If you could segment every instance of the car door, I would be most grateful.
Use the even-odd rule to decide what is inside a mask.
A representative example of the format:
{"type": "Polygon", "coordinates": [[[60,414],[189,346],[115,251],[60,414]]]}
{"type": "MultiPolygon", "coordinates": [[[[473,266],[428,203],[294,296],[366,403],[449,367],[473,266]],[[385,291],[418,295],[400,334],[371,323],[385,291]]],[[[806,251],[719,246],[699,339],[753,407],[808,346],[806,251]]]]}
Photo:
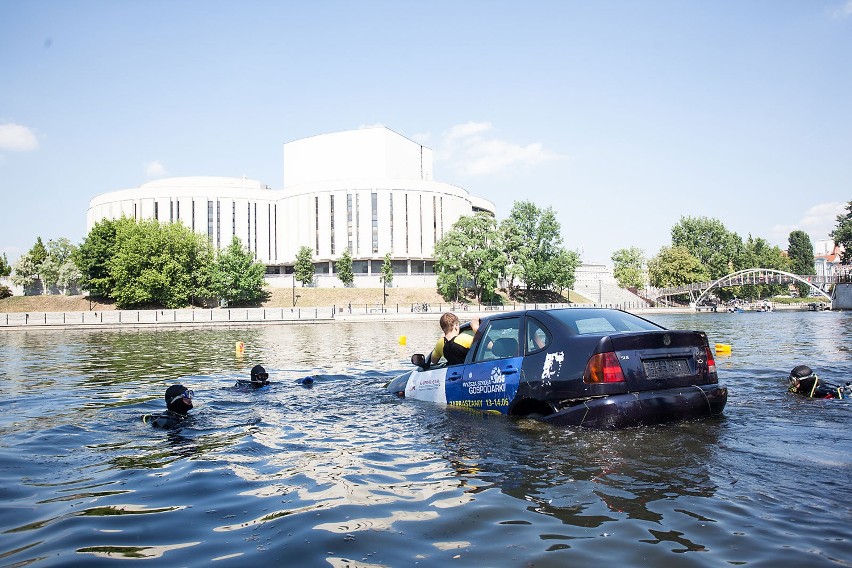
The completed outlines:
{"type": "Polygon", "coordinates": [[[472,347],[472,353],[464,365],[447,368],[446,387],[447,404],[506,414],[509,406],[517,393],[523,357],[519,348],[521,318],[517,316],[490,319],[481,334],[479,342],[472,347]]]}

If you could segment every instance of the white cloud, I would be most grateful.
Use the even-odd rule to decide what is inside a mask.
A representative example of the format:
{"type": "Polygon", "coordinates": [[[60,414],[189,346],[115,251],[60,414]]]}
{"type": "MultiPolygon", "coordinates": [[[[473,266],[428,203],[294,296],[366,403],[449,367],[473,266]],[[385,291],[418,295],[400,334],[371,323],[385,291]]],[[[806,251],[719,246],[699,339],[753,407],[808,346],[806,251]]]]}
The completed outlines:
{"type": "Polygon", "coordinates": [[[489,131],[493,128],[490,122],[468,122],[463,124],[453,126],[446,134],[446,138],[449,140],[461,139],[471,137],[481,133],[489,131]]]}
{"type": "Polygon", "coordinates": [[[19,151],[29,151],[37,149],[39,144],[38,139],[33,131],[28,127],[12,123],[0,124],[0,150],[19,151]]]}
{"type": "Polygon", "coordinates": [[[445,132],[435,151],[436,160],[448,163],[451,168],[463,174],[474,176],[494,174],[515,166],[528,166],[560,158],[560,156],[545,150],[541,143],[534,143],[524,146],[498,138],[492,134],[493,127],[490,122],[471,122],[453,126],[445,132]]]}
{"type": "Polygon", "coordinates": [[[159,160],[155,160],[145,165],[146,171],[146,176],[149,178],[159,178],[167,176],[168,172],[163,164],[159,160]]]}
{"type": "Polygon", "coordinates": [[[771,232],[779,242],[786,243],[790,232],[797,230],[805,231],[811,238],[812,242],[829,239],[829,233],[836,228],[838,215],[846,215],[846,203],[840,202],[829,202],[815,205],[807,210],[797,223],[790,225],[776,225],[772,227],[771,232]]]}
{"type": "Polygon", "coordinates": [[[852,0],[846,0],[844,4],[836,9],[833,14],[835,18],[844,18],[852,16],[852,0]]]}

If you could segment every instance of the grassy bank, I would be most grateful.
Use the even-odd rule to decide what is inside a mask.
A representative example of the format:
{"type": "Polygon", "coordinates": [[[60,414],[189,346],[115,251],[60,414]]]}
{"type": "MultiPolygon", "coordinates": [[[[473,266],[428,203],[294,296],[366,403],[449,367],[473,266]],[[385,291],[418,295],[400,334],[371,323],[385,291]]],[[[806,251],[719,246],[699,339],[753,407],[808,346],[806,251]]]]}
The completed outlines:
{"type": "MultiPolygon", "coordinates": [[[[46,295],[48,296],[15,296],[0,300],[0,313],[25,312],[67,312],[115,310],[114,304],[94,301],[85,296],[46,295]]],[[[382,303],[383,288],[296,288],[295,293],[299,296],[295,304],[300,307],[347,306],[350,302],[353,306],[382,303]]],[[[393,305],[410,305],[416,303],[442,304],[447,303],[434,288],[388,288],[386,304],[393,305]]],[[[293,289],[270,289],[270,298],[261,306],[270,308],[291,307],[293,303],[293,289]]],[[[527,298],[531,302],[557,302],[565,300],[551,294],[538,294],[527,298]]],[[[589,299],[570,291],[567,299],[575,303],[590,303],[589,299]]],[[[511,305],[512,301],[502,294],[503,302],[511,305]]]]}

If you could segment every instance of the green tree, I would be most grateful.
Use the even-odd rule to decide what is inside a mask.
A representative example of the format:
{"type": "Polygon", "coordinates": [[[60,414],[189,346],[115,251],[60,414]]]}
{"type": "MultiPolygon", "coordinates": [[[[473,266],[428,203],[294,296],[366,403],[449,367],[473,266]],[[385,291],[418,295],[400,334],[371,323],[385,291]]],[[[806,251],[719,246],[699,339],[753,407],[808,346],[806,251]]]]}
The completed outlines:
{"type": "Polygon", "coordinates": [[[8,261],[7,257],[4,252],[0,257],[0,277],[6,277],[10,276],[12,270],[11,266],[8,261]]]}
{"type": "Polygon", "coordinates": [[[462,216],[435,246],[436,270],[439,276],[439,290],[447,297],[446,293],[454,287],[451,282],[455,281],[457,286],[461,286],[465,283],[471,283],[477,302],[493,297],[499,277],[505,269],[507,256],[501,251],[499,235],[495,219],[486,213],[480,212],[472,216],[462,216]]]}
{"type": "Polygon", "coordinates": [[[43,293],[48,294],[55,288],[60,288],[67,293],[72,287],[76,287],[76,281],[72,282],[64,282],[70,286],[60,286],[59,282],[61,273],[67,279],[74,275],[76,271],[69,271],[66,266],[76,254],[77,247],[71,243],[70,239],[63,237],[58,239],[49,241],[46,248],[47,254],[41,264],[40,271],[40,275],[43,285],[43,293]]]}
{"type": "Polygon", "coordinates": [[[852,201],[849,201],[846,206],[847,213],[836,217],[837,226],[830,234],[836,245],[842,246],[844,250],[841,254],[841,262],[844,264],[852,264],[852,201]]]}
{"type": "Polygon", "coordinates": [[[562,246],[561,228],[552,208],[542,210],[529,200],[514,203],[508,219],[501,224],[504,241],[501,245],[505,252],[502,257],[504,263],[513,262],[507,271],[515,275],[531,290],[541,290],[559,288],[561,282],[568,280],[573,281],[573,272],[576,267],[566,266],[564,261],[573,257],[562,246]],[[567,269],[571,272],[570,277],[562,273],[567,269]]]}
{"type": "MultiPolygon", "coordinates": [[[[780,248],[769,244],[764,238],[749,236],[744,246],[743,264],[737,269],[758,268],[764,268],[785,271],[789,271],[789,260],[780,248]]],[[[786,291],[786,285],[760,283],[762,284],[749,284],[741,286],[723,289],[719,291],[719,296],[724,299],[735,297],[763,298],[781,294],[786,291]]]]}
{"type": "Polygon", "coordinates": [[[576,268],[580,265],[581,261],[579,254],[574,251],[570,251],[566,249],[562,249],[557,254],[555,261],[555,278],[552,286],[561,294],[563,290],[573,288],[575,282],[576,268]]]}
{"type": "Polygon", "coordinates": [[[744,268],[744,246],[742,240],[736,233],[732,233],[727,230],[721,221],[704,217],[684,217],[671,229],[672,247],[685,247],[693,257],[697,258],[701,264],[705,266],[710,278],[715,280],[732,272],[744,268]]]}
{"type": "Polygon", "coordinates": [[[57,277],[57,284],[58,288],[68,295],[78,291],[81,278],[81,273],[79,269],[73,261],[67,260],[59,269],[57,277]]]}
{"type": "Polygon", "coordinates": [[[206,239],[180,223],[168,223],[161,225],[157,220],[148,220],[137,223],[122,223],[116,229],[116,253],[110,263],[110,272],[116,284],[111,295],[120,309],[154,303],[169,308],[178,308],[188,305],[194,298],[211,296],[213,256],[212,247],[206,239]]]}
{"type": "Polygon", "coordinates": [[[109,265],[116,252],[116,237],[119,226],[136,224],[134,219],[123,217],[117,220],[103,219],[95,224],[77,250],[72,256],[81,274],[79,285],[91,295],[96,297],[105,298],[111,298],[115,282],[109,265]]]}
{"type": "Polygon", "coordinates": [[[705,266],[683,246],[674,246],[670,247],[662,247],[658,254],[648,261],[648,272],[651,285],[658,287],[675,287],[693,283],[706,281],[710,279],[709,275],[705,266]]]}
{"type": "MultiPolygon", "coordinates": [[[[514,282],[516,278],[522,275],[522,260],[526,243],[524,229],[519,222],[518,216],[514,217],[510,216],[502,221],[499,226],[500,239],[505,257],[505,265],[504,274],[508,281],[509,290],[511,295],[514,295],[514,282]]],[[[521,205],[516,202],[514,206],[516,208],[522,207],[526,209],[530,204],[521,205]]]]}
{"type": "Polygon", "coordinates": [[[58,279],[61,266],[57,260],[50,255],[48,255],[42,262],[38,272],[43,285],[42,292],[44,294],[49,294],[53,288],[57,286],[58,279]]]}
{"type": "Polygon", "coordinates": [[[315,273],[315,269],[312,258],[312,249],[307,246],[303,246],[298,249],[294,268],[296,280],[301,283],[303,287],[313,282],[315,273]]]}
{"type": "Polygon", "coordinates": [[[218,252],[215,264],[213,290],[214,294],[219,298],[231,303],[250,303],[262,300],[266,295],[264,288],[265,265],[255,260],[254,255],[245,247],[237,236],[233,236],[230,244],[224,249],[218,252]]]}
{"type": "Polygon", "coordinates": [[[643,286],[645,277],[644,272],[645,259],[643,250],[637,247],[629,247],[631,248],[619,249],[613,253],[611,259],[614,264],[614,277],[622,288],[640,288],[643,286]]]}
{"type": "Polygon", "coordinates": [[[387,297],[386,288],[392,284],[394,275],[393,272],[393,268],[390,253],[386,253],[381,268],[381,272],[380,279],[383,284],[383,303],[385,303],[387,297]]]}
{"type": "MultiPolygon", "coordinates": [[[[790,264],[790,271],[798,275],[811,275],[816,273],[814,257],[814,249],[809,235],[805,231],[797,230],[790,233],[788,240],[788,256],[790,264]]],[[[807,297],[809,290],[809,286],[802,284],[797,284],[796,287],[801,297],[807,297]]]]}
{"type": "Polygon", "coordinates": [[[348,248],[343,251],[340,259],[336,262],[334,267],[337,274],[338,278],[346,287],[351,287],[354,281],[353,266],[352,256],[348,248]]]}
{"type": "Polygon", "coordinates": [[[68,260],[72,259],[76,252],[77,248],[68,238],[62,237],[55,240],[49,240],[46,248],[48,256],[52,258],[61,266],[65,264],[68,260]]]}
{"type": "Polygon", "coordinates": [[[30,250],[29,254],[32,261],[38,268],[48,255],[47,250],[42,241],[41,237],[39,235],[36,242],[30,250]]]}
{"type": "Polygon", "coordinates": [[[31,295],[39,293],[38,285],[39,279],[38,271],[39,267],[33,259],[31,253],[28,252],[20,257],[13,267],[14,271],[11,279],[14,285],[22,287],[24,291],[24,295],[31,295]]]}

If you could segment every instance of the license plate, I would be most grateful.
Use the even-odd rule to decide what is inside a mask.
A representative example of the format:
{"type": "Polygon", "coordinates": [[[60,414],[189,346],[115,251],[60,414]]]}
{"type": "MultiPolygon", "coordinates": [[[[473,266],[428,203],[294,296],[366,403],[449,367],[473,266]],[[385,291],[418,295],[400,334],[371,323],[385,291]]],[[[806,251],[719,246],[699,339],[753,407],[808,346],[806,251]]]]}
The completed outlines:
{"type": "Polygon", "coordinates": [[[686,376],[690,374],[690,370],[686,359],[666,359],[660,360],[643,361],[645,371],[647,379],[657,379],[686,376]]]}

